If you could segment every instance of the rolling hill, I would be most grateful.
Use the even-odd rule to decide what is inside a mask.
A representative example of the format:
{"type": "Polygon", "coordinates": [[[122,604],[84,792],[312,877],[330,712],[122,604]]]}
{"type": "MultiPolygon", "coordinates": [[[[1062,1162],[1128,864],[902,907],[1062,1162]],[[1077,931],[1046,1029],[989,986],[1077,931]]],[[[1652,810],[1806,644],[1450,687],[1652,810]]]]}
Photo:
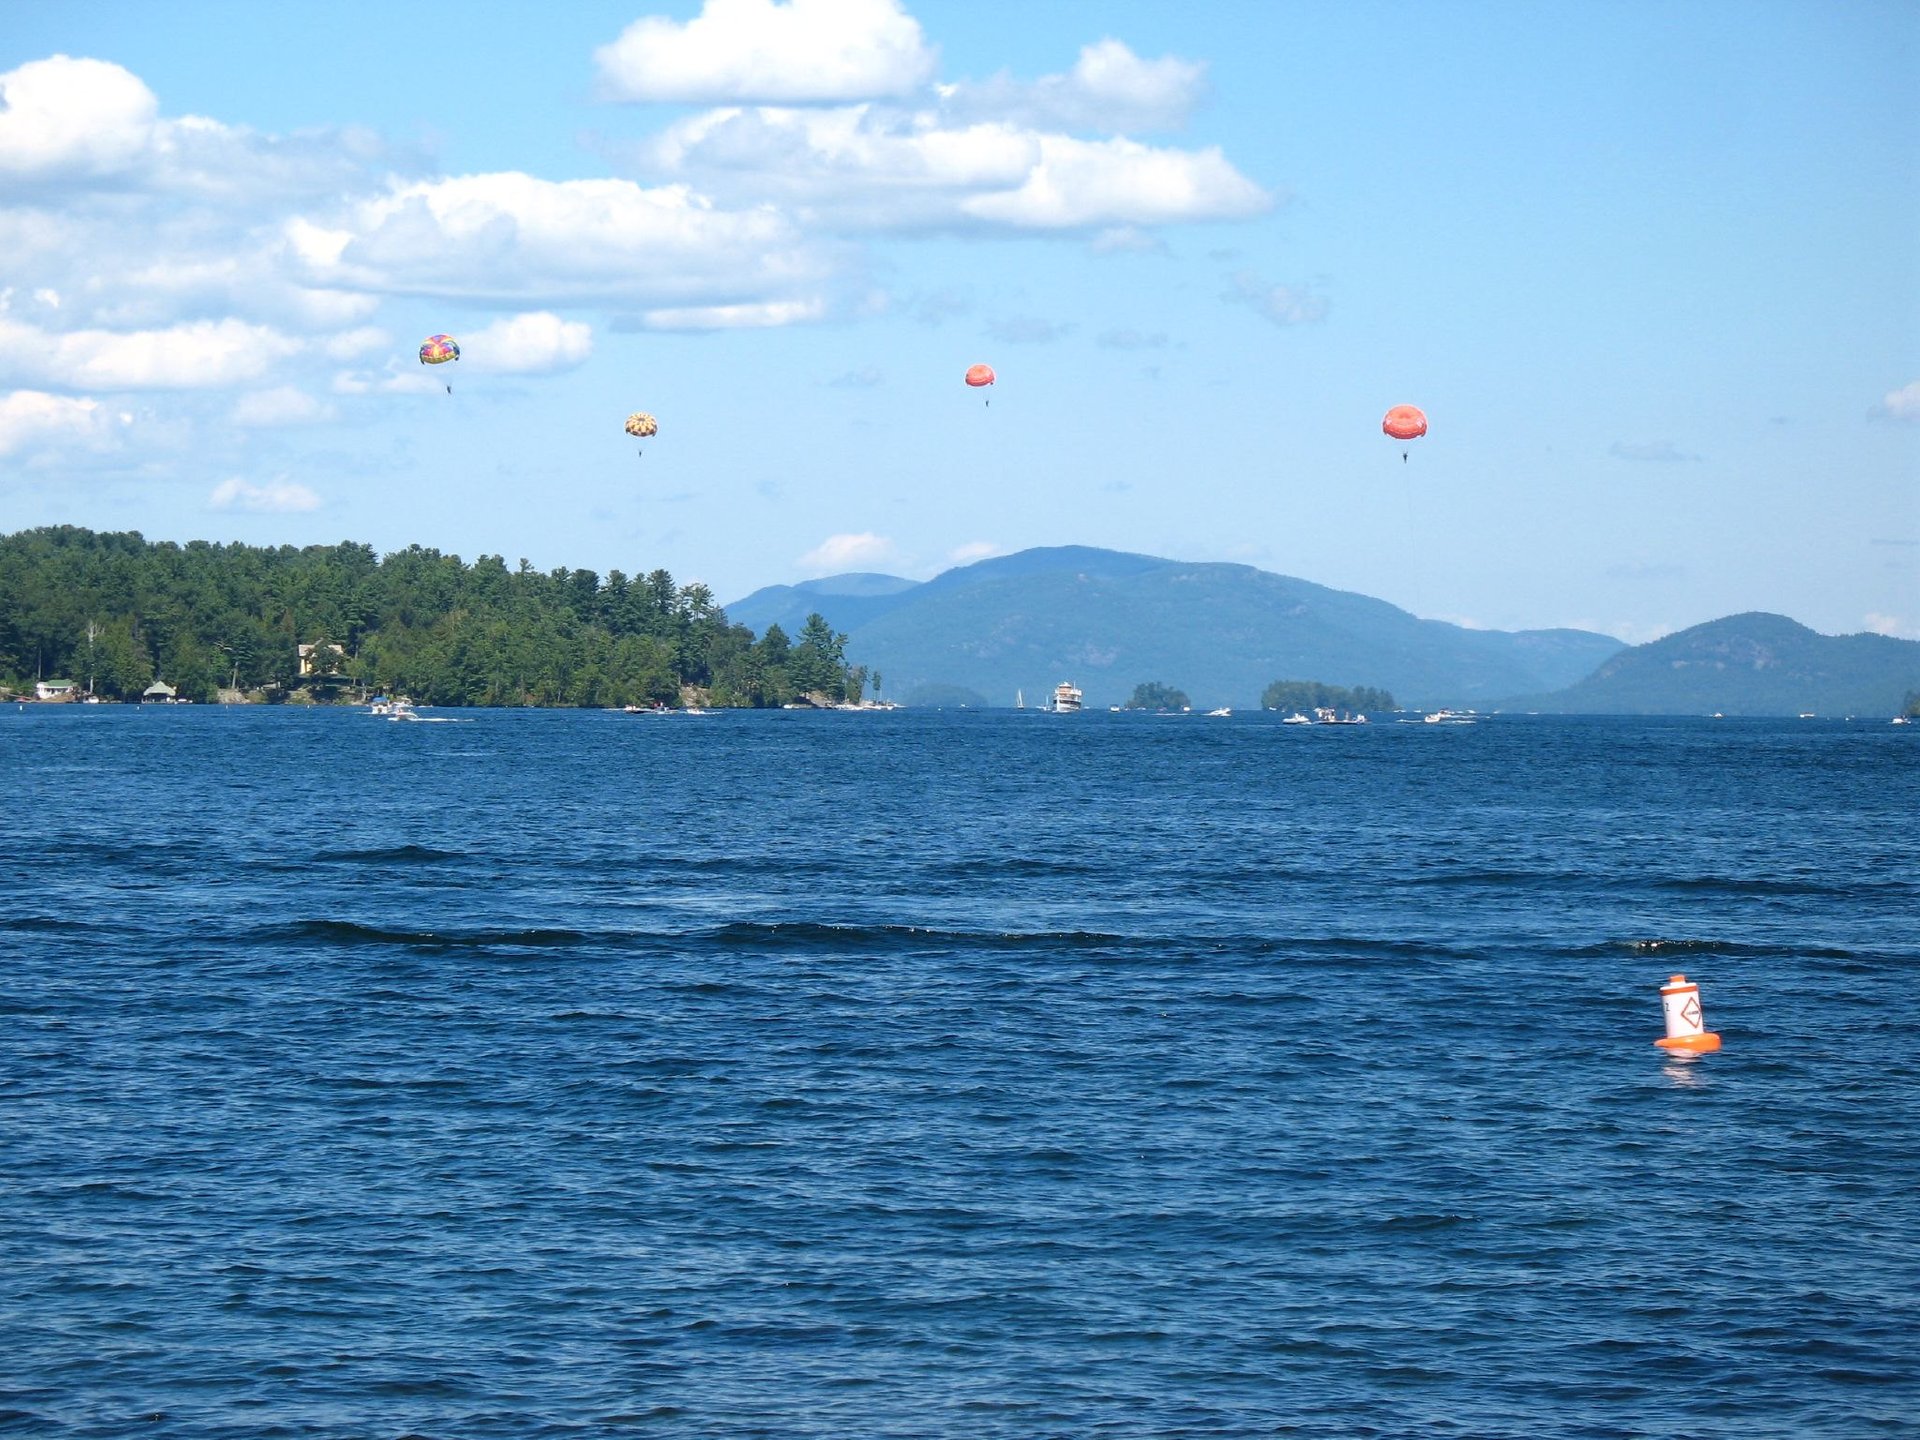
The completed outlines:
{"type": "Polygon", "coordinates": [[[1781,615],[1753,611],[1712,621],[1608,657],[1591,676],[1555,693],[1516,699],[1515,706],[1557,713],[1784,715],[1894,715],[1908,691],[1920,691],[1920,642],[1872,634],[1825,636],[1781,615]]]}

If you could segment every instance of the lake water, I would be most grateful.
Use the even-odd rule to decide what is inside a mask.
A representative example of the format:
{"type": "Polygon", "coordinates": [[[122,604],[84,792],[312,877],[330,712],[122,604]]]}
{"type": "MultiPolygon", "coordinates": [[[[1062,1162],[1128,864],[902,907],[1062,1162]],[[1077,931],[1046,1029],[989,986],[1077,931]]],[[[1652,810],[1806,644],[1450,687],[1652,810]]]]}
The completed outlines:
{"type": "Polygon", "coordinates": [[[1272,716],[434,712],[452,723],[402,724],[340,711],[33,706],[0,719],[0,1432],[52,1436],[1715,1436],[1920,1434],[1920,727],[1838,722],[1501,718],[1466,726],[1281,727],[1272,716]],[[1659,985],[1675,970],[1696,978],[1723,1052],[1691,1063],[1662,1053],[1659,985]]]}

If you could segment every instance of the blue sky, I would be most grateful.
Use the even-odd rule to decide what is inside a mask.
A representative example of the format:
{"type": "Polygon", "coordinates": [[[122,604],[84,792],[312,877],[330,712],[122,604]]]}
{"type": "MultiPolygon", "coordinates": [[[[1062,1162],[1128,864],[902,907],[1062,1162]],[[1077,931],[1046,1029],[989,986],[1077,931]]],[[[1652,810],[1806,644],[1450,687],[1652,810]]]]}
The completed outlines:
{"type": "Polygon", "coordinates": [[[1779,610],[1826,632],[1920,633],[1920,8],[1909,4],[1001,4],[991,0],[715,0],[661,5],[70,3],[6,9],[0,42],[0,532],[55,523],[254,543],[365,542],[703,579],[727,600],[765,584],[855,568],[922,576],[979,555],[1068,542],[1250,564],[1382,597],[1420,614],[1503,628],[1577,624],[1638,641],[1741,609],[1779,610]],[[1404,460],[1379,419],[1396,402],[1422,405],[1433,427],[1404,460]],[[414,351],[434,331],[460,339],[460,363],[423,372],[414,351]],[[661,420],[643,459],[620,427],[639,408],[661,420]],[[998,370],[990,408],[960,378],[976,360],[998,370]]]}

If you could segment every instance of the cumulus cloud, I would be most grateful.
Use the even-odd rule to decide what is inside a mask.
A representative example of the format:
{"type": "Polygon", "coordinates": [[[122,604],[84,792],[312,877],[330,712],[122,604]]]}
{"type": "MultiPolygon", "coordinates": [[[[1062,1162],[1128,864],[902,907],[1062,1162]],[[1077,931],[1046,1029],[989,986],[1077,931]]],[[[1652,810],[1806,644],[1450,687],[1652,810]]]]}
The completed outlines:
{"type": "Polygon", "coordinates": [[[200,116],[162,117],[157,97],[143,81],[119,64],[58,53],[0,74],[0,177],[30,189],[97,186],[255,199],[266,193],[316,192],[338,182],[384,152],[374,137],[359,131],[318,132],[293,138],[269,137],[200,116]]]}
{"type": "Polygon", "coordinates": [[[274,330],[233,319],[184,323],[159,330],[115,332],[103,330],[52,332],[0,315],[0,376],[69,388],[114,390],[223,388],[258,379],[298,343],[274,330]]]}
{"type": "Polygon", "coordinates": [[[795,292],[815,289],[828,278],[832,264],[792,221],[767,205],[732,211],[717,207],[682,184],[647,188],[628,180],[547,181],[519,171],[393,185],[386,193],[358,201],[330,223],[298,218],[287,225],[286,238],[314,284],[381,293],[558,304],[730,304],[743,292],[792,302],[795,292]]]}
{"type": "Polygon", "coordinates": [[[1120,40],[1109,38],[1084,46],[1071,72],[1023,82],[1003,72],[985,81],[963,81],[937,88],[944,109],[958,119],[989,117],[1045,128],[1135,133],[1183,127],[1193,107],[1205,93],[1206,65],[1169,56],[1153,60],[1142,59],[1120,40]]]}
{"type": "Polygon", "coordinates": [[[544,374],[576,368],[588,359],[592,350],[592,329],[586,323],[566,321],[549,311],[518,314],[461,337],[462,367],[476,373],[505,374],[544,374]]]}
{"type": "Polygon", "coordinates": [[[897,550],[893,540],[871,532],[837,534],[830,536],[795,562],[798,569],[807,574],[822,575],[889,564],[895,562],[897,550]]]}
{"type": "Polygon", "coordinates": [[[123,423],[130,417],[111,415],[97,400],[21,389],[0,397],[0,456],[6,456],[56,443],[96,443],[110,435],[116,422],[123,423]]]}
{"type": "Polygon", "coordinates": [[[0,173],[17,180],[66,175],[98,176],[127,171],[144,158],[159,139],[158,101],[149,88],[122,66],[63,54],[25,64],[0,76],[0,173]]]}
{"type": "Polygon", "coordinates": [[[1920,422],[1920,379],[1889,393],[1872,412],[1874,417],[1906,422],[1920,422]]]}
{"type": "Polygon", "coordinates": [[[1044,231],[1082,230],[1249,217],[1271,208],[1273,197],[1233,167],[1216,146],[1198,150],[1149,146],[1123,137],[1088,139],[995,121],[949,124],[936,113],[862,105],[824,109],[727,107],[688,117],[670,126],[637,154],[640,164],[665,175],[683,178],[739,204],[753,197],[777,199],[842,228],[876,230],[949,226],[1044,231]]]}
{"type": "Polygon", "coordinates": [[[1699,462],[1704,458],[1698,454],[1684,451],[1672,440],[1659,440],[1650,442],[1634,443],[1615,441],[1607,451],[1612,457],[1634,462],[1663,464],[1699,462]]]}
{"type": "Polygon", "coordinates": [[[1231,277],[1229,289],[1221,296],[1227,303],[1245,305],[1277,326],[1286,327],[1323,321],[1328,311],[1327,299],[1305,287],[1282,284],[1269,284],[1248,271],[1240,271],[1231,277]]]}
{"type": "Polygon", "coordinates": [[[314,511],[321,504],[318,495],[306,486],[282,478],[256,484],[237,478],[230,478],[216,487],[209,496],[209,507],[218,510],[239,510],[254,513],[297,513],[314,511]]]}
{"type": "Polygon", "coordinates": [[[277,428],[314,424],[333,419],[337,413],[333,407],[291,385],[246,393],[236,402],[231,417],[232,423],[243,428],[277,428]]]}
{"type": "Polygon", "coordinates": [[[894,0],[706,0],[699,15],[682,24],[657,15],[640,19],[594,55],[601,87],[607,98],[629,101],[714,102],[718,101],[831,102],[908,94],[932,77],[937,54],[926,45],[919,24],[894,0]]]}
{"type": "Polygon", "coordinates": [[[1872,612],[1863,617],[1864,628],[1869,633],[1896,638],[1909,639],[1920,639],[1920,624],[1895,615],[1872,612]]]}

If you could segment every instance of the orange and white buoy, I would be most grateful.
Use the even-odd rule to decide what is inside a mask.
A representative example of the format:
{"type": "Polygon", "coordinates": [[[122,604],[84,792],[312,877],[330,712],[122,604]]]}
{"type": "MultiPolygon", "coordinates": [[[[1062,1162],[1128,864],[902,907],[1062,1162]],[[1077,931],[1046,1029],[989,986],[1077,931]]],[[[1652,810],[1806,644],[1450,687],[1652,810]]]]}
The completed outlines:
{"type": "Polygon", "coordinates": [[[1721,1046],[1721,1036],[1705,1029],[1698,985],[1675,973],[1661,990],[1666,1035],[1654,1043],[1671,1052],[1696,1055],[1717,1051],[1721,1046]]]}

